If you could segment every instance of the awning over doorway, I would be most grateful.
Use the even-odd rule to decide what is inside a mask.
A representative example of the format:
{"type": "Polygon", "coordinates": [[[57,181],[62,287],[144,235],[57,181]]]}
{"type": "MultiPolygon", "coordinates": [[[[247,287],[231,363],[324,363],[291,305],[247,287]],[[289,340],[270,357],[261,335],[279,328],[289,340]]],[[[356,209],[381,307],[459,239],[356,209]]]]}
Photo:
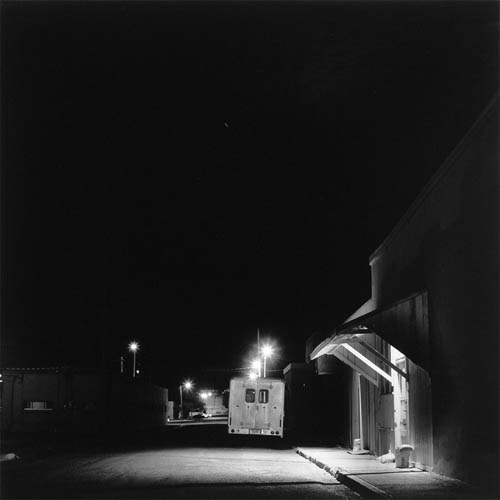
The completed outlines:
{"type": "MultiPolygon", "coordinates": [[[[333,355],[340,358],[338,354],[344,354],[345,349],[352,354],[352,349],[346,346],[355,344],[362,346],[380,359],[380,353],[374,352],[366,342],[371,335],[377,335],[400,351],[411,360],[425,369],[429,371],[429,340],[427,302],[427,292],[412,295],[385,308],[380,308],[345,323],[336,329],[334,334],[319,344],[311,353],[311,360],[326,354],[333,355]]],[[[361,372],[358,366],[356,370],[361,372]]],[[[383,360],[386,364],[388,360],[383,360]]]]}

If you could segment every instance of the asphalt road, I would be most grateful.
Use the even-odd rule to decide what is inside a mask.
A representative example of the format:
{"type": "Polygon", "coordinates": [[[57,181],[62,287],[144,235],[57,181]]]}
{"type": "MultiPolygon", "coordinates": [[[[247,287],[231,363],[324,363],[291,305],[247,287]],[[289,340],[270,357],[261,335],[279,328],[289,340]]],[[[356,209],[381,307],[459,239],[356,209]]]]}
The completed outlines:
{"type": "Polygon", "coordinates": [[[115,436],[112,440],[94,441],[63,440],[57,442],[44,453],[40,450],[30,453],[25,449],[25,457],[1,464],[2,499],[15,498],[173,498],[185,499],[218,498],[245,499],[260,498],[305,499],[360,498],[357,494],[340,484],[330,475],[298,455],[285,439],[227,435],[225,425],[201,424],[194,426],[174,426],[146,434],[115,436]]]}

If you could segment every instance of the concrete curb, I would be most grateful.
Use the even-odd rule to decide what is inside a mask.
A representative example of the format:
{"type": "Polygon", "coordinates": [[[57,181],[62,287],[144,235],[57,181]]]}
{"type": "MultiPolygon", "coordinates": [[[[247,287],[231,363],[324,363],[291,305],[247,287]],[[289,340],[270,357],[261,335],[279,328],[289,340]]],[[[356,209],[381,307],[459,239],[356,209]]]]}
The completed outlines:
{"type": "Polygon", "coordinates": [[[378,499],[391,499],[392,497],[390,494],[378,488],[357,476],[339,468],[335,474],[335,478],[340,482],[357,492],[365,498],[378,499]]]}
{"type": "Polygon", "coordinates": [[[392,498],[390,494],[374,486],[366,481],[347,471],[340,468],[332,468],[321,461],[309,455],[298,448],[296,448],[296,452],[301,456],[313,463],[333,476],[341,483],[358,493],[365,498],[378,499],[383,499],[388,500],[392,498]]]}

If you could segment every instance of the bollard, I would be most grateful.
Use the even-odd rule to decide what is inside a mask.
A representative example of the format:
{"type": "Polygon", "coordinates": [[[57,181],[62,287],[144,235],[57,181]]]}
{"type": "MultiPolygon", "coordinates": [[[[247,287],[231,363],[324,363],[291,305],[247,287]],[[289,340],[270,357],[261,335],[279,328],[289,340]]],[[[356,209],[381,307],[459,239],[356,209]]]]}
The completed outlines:
{"type": "Polygon", "coordinates": [[[395,462],[396,468],[410,468],[410,455],[414,448],[412,445],[404,444],[396,448],[395,453],[395,462]]]}

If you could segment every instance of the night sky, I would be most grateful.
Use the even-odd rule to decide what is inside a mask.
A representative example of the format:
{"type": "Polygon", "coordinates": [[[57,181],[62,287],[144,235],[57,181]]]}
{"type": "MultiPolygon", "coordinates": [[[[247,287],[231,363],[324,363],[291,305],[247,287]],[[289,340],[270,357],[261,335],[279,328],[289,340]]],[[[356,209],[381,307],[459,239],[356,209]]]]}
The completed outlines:
{"type": "Polygon", "coordinates": [[[305,339],[313,333],[327,334],[370,297],[369,258],[498,89],[498,2],[345,2],[97,2],[2,2],[2,280],[2,366],[108,366],[116,369],[130,339],[142,344],[138,358],[142,373],[171,388],[189,376],[200,386],[224,385],[234,369],[246,366],[259,328],[279,349],[271,367],[278,370],[291,361],[304,361],[305,339]]]}

